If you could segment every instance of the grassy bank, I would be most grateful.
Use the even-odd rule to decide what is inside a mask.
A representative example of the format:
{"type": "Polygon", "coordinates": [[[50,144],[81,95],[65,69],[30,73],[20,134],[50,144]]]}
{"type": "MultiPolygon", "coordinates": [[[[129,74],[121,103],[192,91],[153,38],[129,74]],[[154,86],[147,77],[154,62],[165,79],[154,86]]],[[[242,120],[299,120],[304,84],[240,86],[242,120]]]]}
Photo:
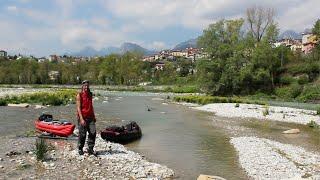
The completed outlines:
{"type": "Polygon", "coordinates": [[[201,96],[190,95],[186,96],[175,96],[173,101],[182,102],[195,103],[203,105],[213,103],[243,103],[250,104],[269,105],[274,106],[289,107],[302,109],[315,110],[318,115],[320,115],[320,105],[318,104],[310,103],[288,102],[281,100],[269,97],[263,97],[259,96],[259,97],[254,96],[234,97],[230,97],[210,96],[201,96]]]}
{"type": "Polygon", "coordinates": [[[0,104],[1,106],[5,106],[10,103],[15,104],[25,103],[36,104],[40,103],[43,105],[54,105],[52,106],[65,105],[71,103],[75,103],[76,90],[57,90],[59,91],[47,92],[40,92],[28,94],[25,94],[17,96],[8,96],[1,98],[0,99],[0,104]]]}
{"type": "Polygon", "coordinates": [[[182,102],[195,103],[203,105],[213,103],[240,103],[255,104],[266,105],[267,103],[266,101],[254,100],[247,99],[239,97],[228,97],[210,96],[196,96],[193,95],[189,96],[176,96],[175,95],[174,100],[178,102],[182,102]]]}

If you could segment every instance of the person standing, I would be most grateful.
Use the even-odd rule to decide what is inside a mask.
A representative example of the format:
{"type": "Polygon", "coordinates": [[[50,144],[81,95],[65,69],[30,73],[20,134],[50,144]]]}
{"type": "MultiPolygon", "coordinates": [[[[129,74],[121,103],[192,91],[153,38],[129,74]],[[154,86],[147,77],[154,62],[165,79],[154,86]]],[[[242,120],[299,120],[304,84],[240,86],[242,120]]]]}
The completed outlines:
{"type": "Polygon", "coordinates": [[[89,83],[90,82],[86,80],[81,83],[83,84],[82,85],[81,92],[77,94],[76,101],[77,112],[78,122],[79,135],[78,138],[78,151],[79,155],[83,155],[84,154],[83,147],[84,147],[87,133],[88,131],[88,139],[87,143],[88,147],[88,154],[92,155],[93,154],[94,156],[94,151],[93,149],[95,144],[96,134],[96,126],[95,124],[96,120],[93,107],[92,94],[90,90],[89,83]]]}

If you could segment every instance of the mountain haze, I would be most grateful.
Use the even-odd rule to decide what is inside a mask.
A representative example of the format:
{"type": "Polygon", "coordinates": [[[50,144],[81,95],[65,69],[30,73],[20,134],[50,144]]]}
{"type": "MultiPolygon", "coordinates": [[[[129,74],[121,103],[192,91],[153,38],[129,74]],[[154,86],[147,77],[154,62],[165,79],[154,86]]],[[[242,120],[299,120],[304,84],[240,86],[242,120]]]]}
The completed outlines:
{"type": "Polygon", "coordinates": [[[97,50],[89,46],[88,46],[77,52],[71,53],[67,53],[68,55],[77,56],[83,56],[87,57],[98,56],[105,56],[111,54],[123,54],[127,52],[138,52],[143,54],[144,55],[150,55],[156,53],[156,51],[146,49],[134,43],[125,42],[127,43],[124,43],[119,47],[110,46],[110,47],[99,49],[101,50],[97,50]]]}
{"type": "Polygon", "coordinates": [[[184,49],[192,47],[193,48],[197,48],[197,39],[190,39],[190,40],[183,42],[180,43],[176,45],[173,49],[174,50],[184,50],[184,49]]]}

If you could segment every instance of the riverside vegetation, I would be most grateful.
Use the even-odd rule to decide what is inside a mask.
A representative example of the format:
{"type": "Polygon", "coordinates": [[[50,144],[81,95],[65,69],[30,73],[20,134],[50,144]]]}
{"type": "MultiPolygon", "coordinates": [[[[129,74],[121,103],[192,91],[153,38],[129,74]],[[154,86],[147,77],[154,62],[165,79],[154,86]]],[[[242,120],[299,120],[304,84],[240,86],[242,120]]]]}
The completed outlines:
{"type": "Polygon", "coordinates": [[[43,105],[54,105],[52,106],[65,105],[71,103],[75,103],[76,90],[56,90],[58,91],[48,92],[39,92],[27,94],[23,94],[18,96],[7,96],[0,98],[0,106],[5,106],[10,103],[16,104],[23,103],[40,103],[43,105]]]}

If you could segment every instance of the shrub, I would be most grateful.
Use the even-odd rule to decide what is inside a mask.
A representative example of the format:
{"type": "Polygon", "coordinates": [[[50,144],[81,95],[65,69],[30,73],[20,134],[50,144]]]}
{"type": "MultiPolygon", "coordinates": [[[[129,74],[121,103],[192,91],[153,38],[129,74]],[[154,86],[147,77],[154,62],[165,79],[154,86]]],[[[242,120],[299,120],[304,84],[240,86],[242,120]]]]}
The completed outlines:
{"type": "Polygon", "coordinates": [[[296,81],[293,77],[288,75],[285,75],[281,77],[279,81],[280,81],[281,84],[288,85],[294,83],[296,81]]]}
{"type": "Polygon", "coordinates": [[[305,84],[307,84],[309,82],[309,78],[308,75],[305,74],[298,77],[298,82],[300,85],[305,84]]]}
{"type": "Polygon", "coordinates": [[[36,140],[36,142],[35,146],[36,146],[35,152],[37,160],[40,161],[44,160],[45,157],[47,152],[48,152],[48,148],[49,149],[47,144],[44,139],[40,139],[42,138],[36,140]]]}
{"type": "Polygon", "coordinates": [[[314,85],[316,86],[305,86],[302,92],[297,99],[300,101],[306,102],[316,100],[320,100],[320,86],[318,85],[314,85]]]}
{"type": "Polygon", "coordinates": [[[264,107],[263,113],[262,111],[263,115],[264,116],[270,115],[269,114],[269,108],[266,104],[264,107]]]}
{"type": "Polygon", "coordinates": [[[286,99],[290,99],[295,98],[301,94],[302,90],[302,86],[301,86],[298,84],[292,84],[292,85],[280,88],[277,88],[275,91],[276,95],[282,98],[286,99]]]}
{"type": "Polygon", "coordinates": [[[4,99],[0,99],[0,106],[6,106],[8,104],[6,100],[4,99]]]}
{"type": "Polygon", "coordinates": [[[320,127],[315,121],[311,120],[307,125],[312,128],[320,128],[320,127]]]}

